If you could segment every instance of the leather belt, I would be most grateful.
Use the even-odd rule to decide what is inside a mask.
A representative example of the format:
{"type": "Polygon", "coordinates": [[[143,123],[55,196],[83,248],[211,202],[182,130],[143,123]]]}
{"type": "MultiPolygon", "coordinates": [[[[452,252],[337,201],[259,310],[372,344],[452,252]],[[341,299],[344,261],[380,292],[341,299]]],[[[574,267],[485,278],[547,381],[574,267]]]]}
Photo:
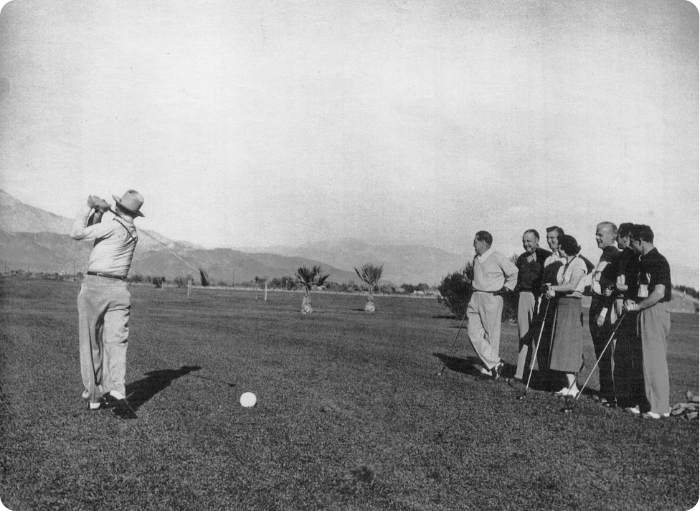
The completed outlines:
{"type": "Polygon", "coordinates": [[[111,279],[122,280],[122,281],[126,279],[126,277],[107,273],[88,271],[86,275],[97,276],[111,279]]]}

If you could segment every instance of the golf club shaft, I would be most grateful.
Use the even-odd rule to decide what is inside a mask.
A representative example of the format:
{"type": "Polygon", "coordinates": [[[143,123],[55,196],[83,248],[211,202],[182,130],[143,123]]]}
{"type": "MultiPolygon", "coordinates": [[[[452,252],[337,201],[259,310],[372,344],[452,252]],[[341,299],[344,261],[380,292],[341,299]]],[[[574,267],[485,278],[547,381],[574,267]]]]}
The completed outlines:
{"type": "MultiPolygon", "coordinates": [[[[200,269],[194,266],[186,261],[166,245],[152,235],[150,235],[146,230],[141,230],[138,232],[142,232],[165,248],[167,250],[185,264],[196,271],[200,271],[200,269]]],[[[107,210],[116,216],[117,216],[116,212],[111,208],[107,210]]]]}
{"type": "MultiPolygon", "coordinates": [[[[449,354],[448,356],[451,356],[454,352],[457,340],[461,330],[464,322],[467,316],[467,312],[466,309],[460,324],[454,340],[449,354]]],[[[440,374],[441,375],[446,367],[447,362],[447,358],[446,358],[441,369],[438,374],[440,374]]]]}
{"type": "Polygon", "coordinates": [[[548,300],[545,312],[542,320],[542,324],[539,335],[537,343],[535,347],[535,350],[532,356],[530,367],[530,371],[526,385],[525,392],[527,392],[533,371],[539,347],[543,333],[548,312],[550,304],[550,300],[548,300]]]}
{"type": "MultiPolygon", "coordinates": [[[[626,314],[626,311],[623,311],[616,324],[611,334],[609,339],[597,360],[588,377],[581,388],[576,397],[576,401],[579,398],[593,374],[595,370],[598,366],[600,361],[607,350],[613,339],[626,314]]],[[[576,383],[576,377],[574,381],[569,388],[569,393],[573,387],[576,383]]]]}

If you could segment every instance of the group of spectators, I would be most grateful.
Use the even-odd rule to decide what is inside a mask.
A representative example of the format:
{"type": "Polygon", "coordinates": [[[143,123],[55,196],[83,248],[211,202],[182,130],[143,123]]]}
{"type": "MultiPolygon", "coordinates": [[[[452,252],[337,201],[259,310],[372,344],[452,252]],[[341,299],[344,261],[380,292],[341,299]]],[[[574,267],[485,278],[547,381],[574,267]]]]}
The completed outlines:
{"type": "Polygon", "coordinates": [[[600,390],[593,398],[604,407],[619,407],[645,418],[659,419],[670,415],[670,393],[667,360],[667,339],[670,328],[671,277],[669,264],[654,246],[654,234],[649,226],[624,223],[618,227],[610,221],[597,224],[595,239],[602,252],[598,264],[594,265],[580,254],[580,247],[576,239],[557,226],[546,228],[548,251],[539,246],[540,236],[533,228],[524,232],[522,240],[524,250],[515,263],[491,248],[494,238],[486,231],[479,231],[474,238],[473,291],[467,310],[469,339],[482,363],[477,366],[482,378],[499,379],[504,365],[499,356],[500,330],[504,294],[513,291],[518,293],[518,320],[519,352],[514,381],[528,385],[536,358],[541,386],[559,396],[579,396],[577,376],[583,367],[584,318],[582,308],[582,296],[591,295],[588,324],[598,364],[600,390]]]}

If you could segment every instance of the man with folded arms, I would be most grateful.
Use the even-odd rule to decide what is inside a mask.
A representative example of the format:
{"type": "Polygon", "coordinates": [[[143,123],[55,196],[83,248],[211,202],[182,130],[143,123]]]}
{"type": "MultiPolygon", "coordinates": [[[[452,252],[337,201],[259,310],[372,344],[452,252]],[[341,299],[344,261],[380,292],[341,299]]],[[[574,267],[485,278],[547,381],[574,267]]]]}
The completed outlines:
{"type": "Polygon", "coordinates": [[[636,300],[629,299],[624,302],[624,309],[629,313],[636,314],[636,324],[643,351],[643,366],[645,389],[649,410],[642,414],[642,418],[657,419],[670,416],[670,386],[667,359],[667,341],[671,326],[670,311],[668,305],[672,297],[672,288],[670,267],[665,257],[660,254],[654,245],[654,233],[648,225],[635,225],[632,231],[631,242],[633,248],[640,257],[638,288],[636,300]]]}
{"type": "Polygon", "coordinates": [[[137,417],[126,401],[125,379],[128,338],[128,325],[131,305],[130,294],[125,281],[129,271],[138,237],[133,218],[143,216],[139,211],[143,203],[143,197],[137,191],[129,190],[120,198],[113,196],[116,202],[116,214],[112,221],[101,222],[103,213],[109,209],[109,205],[97,196],[90,196],[86,205],[79,212],[71,232],[71,237],[76,240],[94,240],[94,245],[89,259],[87,275],[82,284],[78,299],[80,360],[82,380],[84,387],[83,397],[88,401],[88,410],[111,408],[119,418],[132,419],[137,417]]]}
{"type": "Polygon", "coordinates": [[[485,377],[495,379],[500,377],[503,364],[499,356],[500,335],[503,305],[503,294],[514,289],[517,281],[518,269],[510,260],[500,253],[491,249],[493,239],[491,234],[485,231],[478,231],[475,236],[474,242],[475,256],[473,266],[473,292],[467,308],[468,328],[468,335],[471,343],[485,368],[483,372],[485,377]]]}
{"type": "Polygon", "coordinates": [[[529,229],[523,234],[522,241],[525,252],[518,257],[516,264],[518,271],[518,277],[516,289],[519,293],[518,308],[518,319],[519,353],[515,376],[515,380],[523,381],[527,361],[531,356],[530,349],[532,345],[533,335],[528,333],[533,325],[536,303],[543,281],[545,261],[552,253],[539,247],[539,233],[534,229],[529,229]]]}

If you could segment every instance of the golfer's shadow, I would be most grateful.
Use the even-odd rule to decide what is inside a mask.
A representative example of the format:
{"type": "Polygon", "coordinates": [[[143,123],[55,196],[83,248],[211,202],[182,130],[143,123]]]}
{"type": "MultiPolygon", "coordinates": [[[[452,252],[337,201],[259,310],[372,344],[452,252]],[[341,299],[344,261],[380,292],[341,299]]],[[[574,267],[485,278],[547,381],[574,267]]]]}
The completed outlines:
{"type": "Polygon", "coordinates": [[[480,358],[473,356],[468,356],[464,358],[457,357],[446,355],[442,353],[433,353],[434,356],[441,360],[446,368],[452,371],[472,376],[479,376],[482,374],[476,367],[481,364],[480,358]]]}
{"type": "Polygon", "coordinates": [[[183,366],[179,369],[175,370],[171,369],[157,370],[144,373],[146,378],[131,383],[126,386],[126,391],[129,404],[134,411],[138,410],[142,405],[158,393],[171,385],[173,381],[194,371],[200,370],[201,366],[183,366]]]}

